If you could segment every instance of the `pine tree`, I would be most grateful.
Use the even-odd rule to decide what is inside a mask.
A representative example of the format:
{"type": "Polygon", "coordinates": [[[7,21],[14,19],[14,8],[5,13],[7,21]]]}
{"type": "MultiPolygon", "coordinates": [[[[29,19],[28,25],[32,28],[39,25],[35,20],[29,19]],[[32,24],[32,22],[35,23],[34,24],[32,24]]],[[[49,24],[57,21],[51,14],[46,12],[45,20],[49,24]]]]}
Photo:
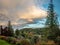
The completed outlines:
{"type": "Polygon", "coordinates": [[[49,34],[48,38],[53,39],[55,39],[59,34],[60,36],[59,31],[59,26],[57,25],[59,25],[58,21],[58,17],[57,16],[55,12],[54,14],[54,9],[53,0],[50,0],[50,3],[48,9],[48,14],[46,24],[49,28],[49,34]]]}
{"type": "Polygon", "coordinates": [[[14,36],[14,31],[11,24],[11,21],[8,21],[8,35],[10,36],[14,36]]]}

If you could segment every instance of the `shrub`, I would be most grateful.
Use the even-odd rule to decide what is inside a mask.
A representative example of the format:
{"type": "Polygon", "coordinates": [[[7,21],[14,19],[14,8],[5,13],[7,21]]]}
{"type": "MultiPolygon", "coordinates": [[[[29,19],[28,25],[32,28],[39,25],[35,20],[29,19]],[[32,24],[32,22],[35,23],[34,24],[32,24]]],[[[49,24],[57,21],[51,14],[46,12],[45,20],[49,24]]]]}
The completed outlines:
{"type": "Polygon", "coordinates": [[[58,45],[60,45],[60,37],[59,36],[55,39],[55,43],[58,45]]]}
{"type": "Polygon", "coordinates": [[[12,44],[16,44],[17,43],[17,39],[15,38],[13,38],[11,42],[12,44]]]}
{"type": "Polygon", "coordinates": [[[48,40],[47,45],[55,45],[54,41],[52,40],[48,40]]]}
{"type": "Polygon", "coordinates": [[[5,36],[0,36],[0,39],[5,40],[7,40],[7,37],[5,36]]]}
{"type": "Polygon", "coordinates": [[[13,39],[12,37],[8,37],[7,42],[11,43],[13,39]]]}
{"type": "Polygon", "coordinates": [[[26,39],[22,39],[24,40],[20,40],[19,44],[18,42],[17,45],[31,45],[30,41],[26,39]]]}

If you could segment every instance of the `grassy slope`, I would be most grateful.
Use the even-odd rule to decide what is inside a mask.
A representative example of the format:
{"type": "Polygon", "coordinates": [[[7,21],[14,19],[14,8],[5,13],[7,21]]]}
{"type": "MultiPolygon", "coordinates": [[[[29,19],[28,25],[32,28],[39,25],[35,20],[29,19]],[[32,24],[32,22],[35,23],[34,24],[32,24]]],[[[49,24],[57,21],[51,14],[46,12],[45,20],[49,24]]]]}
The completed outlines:
{"type": "Polygon", "coordinates": [[[3,40],[0,40],[0,45],[10,45],[10,44],[3,40]]]}

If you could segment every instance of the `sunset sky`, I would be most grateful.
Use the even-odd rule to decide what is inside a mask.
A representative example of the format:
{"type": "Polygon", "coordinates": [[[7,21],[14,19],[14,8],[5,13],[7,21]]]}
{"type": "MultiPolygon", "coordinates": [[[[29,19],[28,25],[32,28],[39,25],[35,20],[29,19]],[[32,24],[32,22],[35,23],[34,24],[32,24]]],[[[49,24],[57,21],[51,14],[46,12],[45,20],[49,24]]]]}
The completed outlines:
{"type": "MultiPolygon", "coordinates": [[[[33,28],[39,28],[39,27],[43,27],[44,25],[41,24],[45,23],[46,20],[45,19],[47,15],[48,4],[49,5],[49,0],[0,0],[0,25],[7,25],[7,22],[10,20],[11,21],[14,28],[16,27],[16,28],[32,28],[33,27],[33,28]]],[[[55,8],[55,11],[57,13],[58,16],[58,18],[60,20],[60,0],[54,0],[53,2],[54,2],[54,8],[55,8]]],[[[60,21],[59,22],[60,22],[60,21]]]]}

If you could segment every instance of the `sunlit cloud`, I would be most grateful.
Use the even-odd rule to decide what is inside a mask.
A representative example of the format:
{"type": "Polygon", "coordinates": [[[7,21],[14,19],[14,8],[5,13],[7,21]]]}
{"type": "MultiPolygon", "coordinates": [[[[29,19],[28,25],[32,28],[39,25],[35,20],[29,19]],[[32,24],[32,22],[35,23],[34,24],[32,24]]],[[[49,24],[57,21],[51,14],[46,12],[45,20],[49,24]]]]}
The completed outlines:
{"type": "Polygon", "coordinates": [[[5,25],[7,21],[8,22],[8,20],[11,20],[12,23],[12,25],[25,25],[25,24],[34,22],[34,19],[40,19],[40,18],[45,18],[47,16],[47,13],[46,10],[44,10],[44,8],[42,8],[43,3],[44,4],[44,0],[41,0],[39,2],[41,2],[39,3],[40,6],[39,7],[37,6],[39,4],[37,3],[38,2],[38,0],[0,0],[0,14],[1,16],[0,17],[2,17],[2,18],[0,18],[0,22],[2,22],[0,23],[1,25],[5,25]],[[36,4],[37,4],[37,5],[36,4]]]}
{"type": "Polygon", "coordinates": [[[22,12],[22,14],[20,13],[18,13],[18,17],[23,19],[27,19],[28,21],[32,21],[32,19],[37,18],[43,18],[47,16],[47,12],[45,10],[35,7],[36,6],[32,6],[28,8],[26,12],[22,12]]]}

